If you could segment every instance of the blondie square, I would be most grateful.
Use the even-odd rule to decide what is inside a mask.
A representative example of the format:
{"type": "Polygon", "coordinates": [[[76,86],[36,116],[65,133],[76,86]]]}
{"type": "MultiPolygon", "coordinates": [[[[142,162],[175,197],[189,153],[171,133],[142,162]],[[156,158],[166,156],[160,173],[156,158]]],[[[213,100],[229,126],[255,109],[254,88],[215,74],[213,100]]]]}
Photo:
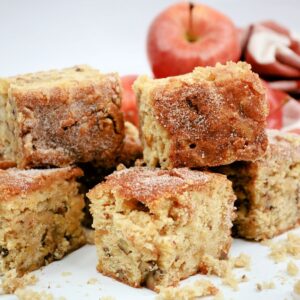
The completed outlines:
{"type": "Polygon", "coordinates": [[[217,170],[227,175],[229,179],[233,182],[233,187],[237,196],[236,207],[237,205],[237,217],[235,223],[236,233],[241,237],[249,239],[260,240],[271,238],[283,232],[296,226],[300,219],[300,136],[295,134],[283,133],[271,130],[268,132],[269,140],[269,145],[265,156],[254,162],[237,162],[231,165],[221,167],[217,170]]]}
{"type": "Polygon", "coordinates": [[[227,256],[231,243],[231,230],[234,213],[233,203],[235,198],[230,181],[223,175],[206,172],[192,171],[186,168],[169,170],[150,169],[142,167],[135,167],[118,171],[107,177],[106,181],[98,185],[87,194],[91,201],[91,209],[95,231],[95,239],[99,260],[97,268],[100,272],[132,286],[137,287],[144,285],[153,290],[159,290],[161,286],[175,285],[182,279],[201,271],[200,266],[205,264],[203,255],[209,255],[217,259],[223,259],[227,256]]]}
{"type": "Polygon", "coordinates": [[[265,133],[266,119],[268,112],[268,107],[263,86],[257,74],[252,72],[249,65],[243,62],[235,63],[230,62],[225,65],[216,64],[216,67],[197,68],[191,73],[184,75],[160,79],[151,79],[145,76],[139,77],[134,84],[134,88],[139,105],[139,116],[144,154],[144,158],[147,165],[152,167],[159,166],[165,169],[170,169],[176,167],[199,167],[225,165],[239,160],[252,161],[263,155],[267,146],[267,138],[265,133]]]}
{"type": "Polygon", "coordinates": [[[61,167],[80,162],[93,162],[100,167],[110,167],[122,144],[124,136],[124,125],[123,116],[120,110],[121,92],[119,76],[115,73],[107,74],[102,74],[98,71],[86,66],[78,66],[72,68],[35,73],[0,80],[0,160],[15,162],[19,168],[29,168],[45,166],[57,166],[61,167]]]}
{"type": "Polygon", "coordinates": [[[81,169],[68,167],[68,168],[41,170],[20,170],[16,169],[0,170],[0,274],[4,273],[10,270],[15,269],[17,273],[21,275],[26,272],[34,270],[54,260],[60,259],[69,252],[78,248],[85,243],[85,240],[81,226],[81,220],[83,216],[82,210],[84,205],[83,197],[78,193],[78,185],[76,178],[83,175],[81,169]]]}

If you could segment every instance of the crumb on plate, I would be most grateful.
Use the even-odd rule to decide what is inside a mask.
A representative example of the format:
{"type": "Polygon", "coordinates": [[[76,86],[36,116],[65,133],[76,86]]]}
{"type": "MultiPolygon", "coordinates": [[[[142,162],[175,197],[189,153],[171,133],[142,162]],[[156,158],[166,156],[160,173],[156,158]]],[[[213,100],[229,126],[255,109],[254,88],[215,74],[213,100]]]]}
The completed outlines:
{"type": "Polygon", "coordinates": [[[199,280],[195,282],[194,283],[194,284],[176,288],[173,287],[161,288],[156,300],[165,300],[184,299],[189,300],[196,299],[199,297],[208,296],[212,295],[212,296],[216,295],[219,291],[210,281],[206,280],[199,280]]]}
{"type": "Polygon", "coordinates": [[[30,273],[26,274],[23,276],[19,276],[16,271],[17,270],[13,269],[7,272],[6,272],[2,279],[2,284],[1,286],[4,292],[8,294],[14,293],[17,289],[22,288],[23,288],[28,285],[32,285],[36,283],[38,279],[35,275],[30,273]]]}
{"type": "Polygon", "coordinates": [[[298,274],[299,270],[297,265],[292,261],[290,261],[287,265],[287,271],[288,275],[292,276],[296,276],[298,274]]]}
{"type": "Polygon", "coordinates": [[[93,285],[97,283],[99,281],[95,278],[90,278],[87,282],[87,284],[93,285]]]}
{"type": "Polygon", "coordinates": [[[104,296],[99,299],[101,300],[115,300],[115,298],[111,296],[104,296]]]}
{"type": "Polygon", "coordinates": [[[274,282],[270,281],[271,282],[267,282],[257,283],[256,286],[256,290],[259,291],[260,291],[268,289],[274,289],[275,287],[275,286],[274,282]]]}
{"type": "Polygon", "coordinates": [[[285,260],[288,256],[291,256],[295,258],[300,258],[300,236],[292,233],[289,233],[285,239],[270,243],[269,243],[268,247],[269,246],[271,250],[269,255],[271,259],[272,259],[276,262],[280,262],[285,260]]]}
{"type": "Polygon", "coordinates": [[[233,266],[236,268],[246,268],[248,270],[250,269],[251,259],[251,257],[249,255],[242,253],[240,255],[234,258],[232,258],[233,262],[233,266]]]}
{"type": "MultiPolygon", "coordinates": [[[[19,300],[54,300],[54,299],[53,295],[44,291],[39,292],[28,289],[17,289],[15,293],[19,300]]],[[[66,298],[60,297],[59,300],[62,300],[66,298]]]]}

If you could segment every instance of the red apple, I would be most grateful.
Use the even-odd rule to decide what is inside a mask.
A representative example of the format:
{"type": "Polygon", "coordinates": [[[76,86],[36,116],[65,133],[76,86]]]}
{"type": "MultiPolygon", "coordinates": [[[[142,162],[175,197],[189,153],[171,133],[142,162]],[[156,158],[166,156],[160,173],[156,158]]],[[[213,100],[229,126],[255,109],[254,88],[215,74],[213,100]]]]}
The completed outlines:
{"type": "Polygon", "coordinates": [[[137,75],[128,75],[121,77],[121,82],[123,90],[122,99],[122,104],[121,109],[123,112],[125,121],[128,121],[132,123],[137,126],[138,126],[138,113],[136,100],[135,95],[133,91],[132,86],[137,77],[137,75]]]}
{"type": "Polygon", "coordinates": [[[214,66],[217,62],[224,63],[228,61],[236,61],[240,59],[241,50],[238,30],[229,18],[221,13],[207,6],[200,4],[194,5],[182,2],[169,7],[158,15],[151,25],[148,34],[147,45],[148,57],[155,77],[159,78],[187,73],[192,71],[197,66],[214,66]]]}

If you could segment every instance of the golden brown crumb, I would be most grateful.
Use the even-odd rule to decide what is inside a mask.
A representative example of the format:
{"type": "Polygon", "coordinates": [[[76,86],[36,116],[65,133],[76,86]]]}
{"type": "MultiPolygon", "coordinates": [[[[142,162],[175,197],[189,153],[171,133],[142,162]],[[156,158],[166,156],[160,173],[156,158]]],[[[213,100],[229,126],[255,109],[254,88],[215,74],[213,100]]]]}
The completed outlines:
{"type": "Polygon", "coordinates": [[[111,296],[104,296],[99,299],[101,300],[115,300],[115,298],[111,296]]]}
{"type": "Polygon", "coordinates": [[[38,281],[37,277],[33,274],[30,273],[20,277],[17,273],[15,269],[14,269],[5,273],[5,274],[2,280],[2,288],[5,293],[9,294],[14,293],[17,289],[22,288],[23,288],[28,285],[32,285],[36,283],[38,281]]]}
{"type": "Polygon", "coordinates": [[[245,282],[249,280],[245,274],[239,279],[233,273],[233,268],[244,268],[248,269],[250,265],[250,257],[247,255],[242,253],[239,256],[231,258],[230,260],[218,260],[208,255],[204,257],[206,273],[215,275],[223,278],[222,283],[229,286],[234,290],[238,290],[238,284],[241,282],[245,282]]]}
{"type": "Polygon", "coordinates": [[[296,264],[292,261],[290,261],[287,265],[287,271],[288,275],[292,276],[296,276],[298,274],[299,270],[296,264]]]}
{"type": "MultiPolygon", "coordinates": [[[[27,289],[18,289],[15,293],[19,300],[54,300],[54,299],[53,295],[45,292],[46,291],[39,292],[27,289]]],[[[59,300],[63,300],[65,299],[64,297],[60,297],[59,300]]]]}
{"type": "Polygon", "coordinates": [[[116,168],[117,171],[120,171],[126,169],[126,166],[123,164],[118,164],[116,168]]]}
{"type": "Polygon", "coordinates": [[[213,256],[206,255],[204,259],[205,263],[205,267],[207,272],[207,274],[213,274],[223,278],[222,283],[229,286],[234,290],[238,290],[238,284],[239,282],[235,275],[234,275],[232,271],[234,264],[234,260],[218,260],[212,257],[213,256]]]}
{"type": "Polygon", "coordinates": [[[95,278],[90,278],[87,282],[87,284],[93,285],[97,283],[99,281],[95,278]]]}
{"type": "Polygon", "coordinates": [[[257,283],[256,286],[257,291],[260,291],[268,289],[274,289],[275,287],[275,286],[274,282],[270,281],[271,282],[267,282],[257,283]]]}
{"type": "Polygon", "coordinates": [[[198,280],[192,285],[188,285],[181,288],[175,288],[171,287],[165,288],[161,288],[159,294],[156,298],[156,300],[168,300],[181,299],[190,300],[195,299],[199,297],[202,297],[211,295],[215,295],[217,294],[219,290],[210,282],[206,280],[198,280]]]}
{"type": "Polygon", "coordinates": [[[231,273],[233,272],[229,273],[223,278],[222,283],[231,287],[232,289],[236,291],[239,290],[238,283],[239,285],[239,281],[233,273],[231,273]]]}
{"type": "Polygon", "coordinates": [[[299,295],[300,295],[300,281],[299,279],[296,283],[295,281],[294,288],[294,292],[299,295]]]}
{"type": "Polygon", "coordinates": [[[240,255],[234,258],[233,259],[233,266],[236,268],[246,268],[248,270],[250,269],[251,257],[243,253],[240,254],[240,255]]]}
{"type": "Polygon", "coordinates": [[[204,262],[205,260],[205,264],[204,269],[205,267],[206,271],[205,273],[209,275],[211,274],[224,278],[229,274],[231,274],[232,270],[232,262],[229,260],[218,260],[213,257],[209,255],[205,255],[203,258],[204,262]]]}
{"type": "Polygon", "coordinates": [[[269,255],[275,262],[279,262],[285,260],[287,257],[289,255],[295,258],[300,258],[300,236],[293,234],[294,233],[289,233],[286,239],[278,241],[275,243],[270,243],[270,247],[271,251],[269,255]]]}

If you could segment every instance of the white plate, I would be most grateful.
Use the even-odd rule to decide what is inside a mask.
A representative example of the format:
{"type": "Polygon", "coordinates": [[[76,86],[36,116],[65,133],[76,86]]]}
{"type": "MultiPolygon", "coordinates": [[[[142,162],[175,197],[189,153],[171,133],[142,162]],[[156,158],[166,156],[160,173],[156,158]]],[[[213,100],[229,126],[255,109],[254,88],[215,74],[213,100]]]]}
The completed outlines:
{"type": "MultiPolygon", "coordinates": [[[[52,294],[55,300],[62,296],[66,299],[75,300],[80,300],[84,299],[93,300],[99,300],[103,296],[110,296],[115,298],[115,300],[153,300],[157,297],[155,293],[145,288],[136,289],[128,286],[108,277],[102,275],[96,271],[97,258],[95,246],[87,245],[69,255],[62,260],[51,264],[33,273],[40,279],[34,286],[29,286],[26,288],[38,291],[45,291],[52,294]],[[88,280],[97,282],[88,285],[88,280]]],[[[244,269],[235,269],[234,272],[238,277],[244,274],[249,278],[249,282],[239,283],[239,291],[234,291],[229,287],[222,284],[220,279],[215,276],[195,275],[182,282],[182,285],[188,284],[200,278],[205,278],[210,280],[224,293],[224,299],[263,300],[270,299],[274,300],[297,299],[293,292],[293,286],[298,277],[290,277],[286,271],[287,263],[292,260],[300,267],[300,262],[288,257],[284,262],[275,264],[268,256],[269,248],[258,243],[235,239],[232,248],[230,252],[230,256],[236,256],[242,253],[248,254],[251,258],[251,270],[247,271],[244,269]],[[259,292],[256,289],[256,284],[271,281],[275,283],[275,289],[264,290],[259,292]]],[[[1,300],[16,300],[16,296],[8,295],[6,296],[0,296],[1,300]]],[[[300,228],[290,231],[300,235],[300,228]]],[[[286,237],[285,233],[276,239],[282,239],[286,237]]]]}

